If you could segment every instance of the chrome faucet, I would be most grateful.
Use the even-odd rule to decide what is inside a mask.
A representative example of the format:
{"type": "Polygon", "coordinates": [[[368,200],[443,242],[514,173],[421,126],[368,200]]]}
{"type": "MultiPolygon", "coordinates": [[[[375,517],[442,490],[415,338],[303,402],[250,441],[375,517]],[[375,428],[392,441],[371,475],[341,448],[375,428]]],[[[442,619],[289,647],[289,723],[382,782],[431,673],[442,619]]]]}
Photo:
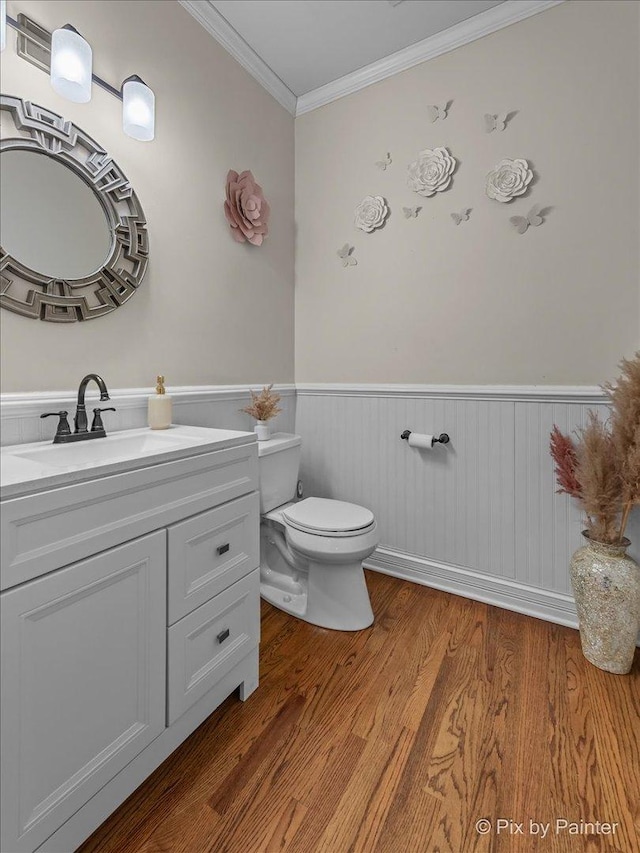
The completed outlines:
{"type": "Polygon", "coordinates": [[[100,408],[93,408],[94,416],[91,428],[89,431],[85,402],[85,392],[90,381],[95,381],[100,391],[100,401],[106,401],[110,399],[106,383],[99,375],[94,373],[86,375],[81,381],[78,390],[77,407],[74,422],[74,430],[72,434],[68,422],[68,412],[64,411],[41,414],[41,419],[54,415],[60,417],[53,443],[67,443],[96,438],[106,437],[106,432],[100,414],[105,411],[116,411],[114,407],[100,408]]]}

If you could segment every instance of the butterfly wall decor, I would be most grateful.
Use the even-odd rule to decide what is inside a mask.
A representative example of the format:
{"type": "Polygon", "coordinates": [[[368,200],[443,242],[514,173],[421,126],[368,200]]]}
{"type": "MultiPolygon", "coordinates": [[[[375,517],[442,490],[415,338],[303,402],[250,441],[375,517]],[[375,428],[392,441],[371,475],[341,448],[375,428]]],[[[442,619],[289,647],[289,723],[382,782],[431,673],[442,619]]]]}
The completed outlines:
{"type": "Polygon", "coordinates": [[[357,265],[357,260],[353,256],[353,252],[356,247],[350,246],[346,242],[341,249],[336,252],[338,256],[342,262],[343,267],[353,266],[357,265]]]}
{"type": "Polygon", "coordinates": [[[495,131],[504,131],[509,120],[509,113],[501,113],[499,114],[484,114],[484,126],[486,134],[495,131]]]}
{"type": "Polygon", "coordinates": [[[414,207],[403,207],[403,214],[406,219],[417,218],[418,214],[422,208],[419,205],[414,207]]]}
{"type": "Polygon", "coordinates": [[[468,221],[472,209],[464,209],[459,213],[454,212],[450,214],[455,224],[458,225],[464,221],[468,221]]]}
{"type": "Polygon", "coordinates": [[[383,171],[385,171],[392,162],[391,155],[387,152],[383,159],[375,162],[376,167],[383,171]]]}
{"type": "Polygon", "coordinates": [[[445,120],[447,117],[449,109],[453,101],[449,101],[442,105],[428,105],[426,109],[428,117],[431,123],[433,123],[438,120],[445,120]]]}
{"type": "Polygon", "coordinates": [[[524,234],[530,226],[537,227],[544,223],[544,218],[541,214],[541,205],[534,205],[530,210],[526,216],[514,216],[510,217],[510,221],[515,227],[519,234],[524,234]]]}

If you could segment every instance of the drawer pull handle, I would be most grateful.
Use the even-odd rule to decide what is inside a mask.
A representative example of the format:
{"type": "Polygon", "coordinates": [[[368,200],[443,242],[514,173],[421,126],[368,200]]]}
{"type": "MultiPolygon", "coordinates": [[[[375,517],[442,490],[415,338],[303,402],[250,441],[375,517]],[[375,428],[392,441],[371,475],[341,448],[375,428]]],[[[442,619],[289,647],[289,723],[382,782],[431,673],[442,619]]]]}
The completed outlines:
{"type": "Polygon", "coordinates": [[[230,633],[229,628],[225,629],[217,635],[217,639],[218,643],[222,643],[229,637],[230,633]]]}
{"type": "Polygon", "coordinates": [[[221,555],[229,551],[230,546],[228,542],[227,544],[222,545],[217,548],[217,555],[221,555]]]}

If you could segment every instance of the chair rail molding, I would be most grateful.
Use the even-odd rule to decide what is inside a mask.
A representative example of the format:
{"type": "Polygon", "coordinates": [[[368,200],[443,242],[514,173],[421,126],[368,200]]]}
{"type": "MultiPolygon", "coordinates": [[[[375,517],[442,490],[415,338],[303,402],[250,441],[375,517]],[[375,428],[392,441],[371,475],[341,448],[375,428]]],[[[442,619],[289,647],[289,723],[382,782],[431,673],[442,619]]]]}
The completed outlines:
{"type": "MultiPolygon", "coordinates": [[[[173,399],[175,423],[251,431],[253,427],[253,419],[238,410],[249,401],[250,391],[261,387],[264,383],[259,382],[245,385],[197,386],[173,386],[166,389],[173,399]]],[[[6,445],[45,440],[52,437],[52,426],[38,417],[45,408],[52,410],[66,408],[73,411],[77,400],[77,391],[49,391],[47,392],[7,393],[0,395],[1,444],[6,445]]],[[[147,401],[152,392],[152,388],[125,388],[110,390],[110,399],[117,411],[109,414],[108,432],[147,426],[147,401]]],[[[284,431],[293,431],[296,393],[293,383],[274,384],[274,389],[281,395],[283,411],[275,421],[275,428],[284,431]]],[[[97,397],[91,390],[87,395],[87,406],[97,397]]]]}
{"type": "Polygon", "coordinates": [[[557,402],[597,404],[605,402],[607,398],[603,390],[599,386],[509,385],[455,385],[351,383],[296,383],[296,393],[300,396],[325,396],[419,398],[473,400],[488,400],[518,402],[557,402]]]}

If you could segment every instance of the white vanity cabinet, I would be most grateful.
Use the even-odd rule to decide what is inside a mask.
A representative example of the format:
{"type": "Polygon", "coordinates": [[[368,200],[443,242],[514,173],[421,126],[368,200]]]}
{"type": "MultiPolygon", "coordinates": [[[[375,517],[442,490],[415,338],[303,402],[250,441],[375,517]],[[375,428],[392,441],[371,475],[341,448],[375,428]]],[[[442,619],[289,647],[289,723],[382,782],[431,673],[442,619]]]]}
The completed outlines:
{"type": "Polygon", "coordinates": [[[3,562],[1,609],[1,853],[74,850],[236,687],[244,700],[257,686],[259,629],[259,510],[256,443],[245,438],[246,444],[3,501],[1,509],[3,562]]]}

